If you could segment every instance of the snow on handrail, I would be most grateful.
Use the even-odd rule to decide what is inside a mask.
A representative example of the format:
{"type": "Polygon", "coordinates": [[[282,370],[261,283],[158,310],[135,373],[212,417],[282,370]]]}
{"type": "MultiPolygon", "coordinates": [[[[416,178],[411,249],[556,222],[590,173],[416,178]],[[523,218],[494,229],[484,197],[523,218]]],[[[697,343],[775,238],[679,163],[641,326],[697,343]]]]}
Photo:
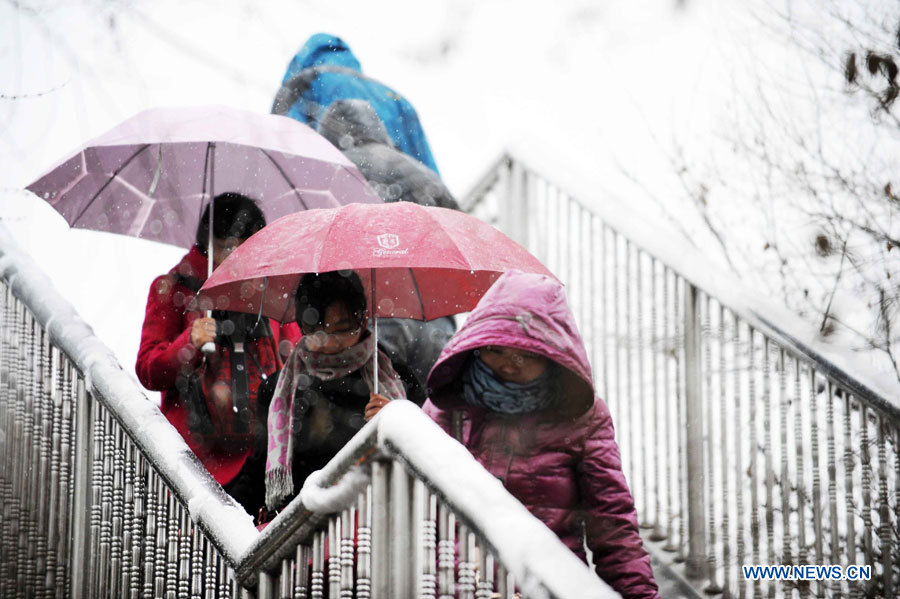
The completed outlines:
{"type": "MultiPolygon", "coordinates": [[[[326,466],[317,477],[322,487],[343,484],[342,479],[364,465],[378,459],[391,459],[401,462],[451,509],[457,519],[483,540],[486,546],[518,581],[527,596],[578,597],[614,597],[618,596],[583,563],[544,525],[537,519],[503,487],[502,483],[481,467],[466,448],[453,439],[411,402],[400,400],[390,403],[352,439],[326,466]]],[[[318,527],[327,514],[337,512],[346,507],[342,504],[315,514],[304,506],[302,491],[259,537],[249,550],[238,573],[239,579],[246,579],[258,570],[272,570],[318,527]]],[[[350,485],[355,485],[357,477],[351,477],[350,485]]]]}
{"type": "MultiPolygon", "coordinates": [[[[579,164],[579,159],[560,154],[559,148],[554,148],[552,155],[526,144],[507,150],[495,163],[494,170],[515,163],[563,190],[576,202],[597,216],[609,226],[693,285],[728,308],[748,323],[828,376],[855,397],[887,415],[895,422],[900,423],[900,381],[888,373],[879,373],[849,352],[822,341],[814,330],[786,308],[761,297],[736,277],[711,262],[707,256],[664,221],[651,206],[642,211],[603,188],[602,184],[585,175],[590,172],[588,165],[579,164]]],[[[463,197],[462,204],[472,209],[495,177],[487,175],[463,197]]]]}
{"type": "Polygon", "coordinates": [[[84,378],[87,389],[120,423],[180,500],[189,510],[191,516],[216,545],[226,559],[235,565],[258,534],[249,515],[214,480],[165,417],[121,366],[111,351],[94,333],[29,256],[22,251],[5,225],[0,222],[0,274],[17,298],[25,304],[42,327],[50,334],[52,343],[65,353],[84,378]]]}

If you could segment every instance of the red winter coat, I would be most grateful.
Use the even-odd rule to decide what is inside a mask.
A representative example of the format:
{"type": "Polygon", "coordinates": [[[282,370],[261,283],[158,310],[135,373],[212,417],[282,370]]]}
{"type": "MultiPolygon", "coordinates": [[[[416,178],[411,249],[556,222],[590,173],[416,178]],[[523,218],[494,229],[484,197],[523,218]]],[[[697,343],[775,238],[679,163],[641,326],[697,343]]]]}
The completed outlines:
{"type": "MultiPolygon", "coordinates": [[[[140,381],[147,389],[162,392],[161,410],[220,485],[226,485],[234,479],[253,450],[252,443],[245,451],[234,453],[209,448],[193,437],[188,426],[188,410],[175,387],[179,374],[187,374],[201,368],[203,356],[190,342],[191,323],[202,313],[186,310],[195,293],[176,279],[176,274],[196,278],[202,284],[207,278],[207,259],[195,245],[171,272],[154,279],[150,289],[136,365],[136,372],[140,381]]],[[[282,359],[288,354],[301,336],[296,322],[279,327],[277,322],[271,321],[273,337],[282,359]]],[[[247,365],[251,402],[255,406],[255,395],[261,379],[259,370],[253,360],[247,359],[247,365]]],[[[275,371],[276,365],[261,363],[267,375],[275,371]]],[[[223,349],[217,346],[218,357],[222,356],[223,349]]]]}
{"type": "Polygon", "coordinates": [[[512,271],[500,277],[444,349],[427,379],[431,394],[423,409],[451,435],[454,411],[460,420],[461,441],[479,462],[584,561],[583,541],[592,552],[595,568],[600,577],[624,597],[657,598],[658,593],[649,558],[639,535],[634,503],[622,470],[611,417],[605,403],[594,395],[589,361],[560,283],[548,277],[512,271]],[[556,404],[544,411],[521,415],[507,415],[468,405],[463,397],[460,380],[472,350],[488,345],[508,346],[539,354],[560,365],[562,395],[556,404]]]}

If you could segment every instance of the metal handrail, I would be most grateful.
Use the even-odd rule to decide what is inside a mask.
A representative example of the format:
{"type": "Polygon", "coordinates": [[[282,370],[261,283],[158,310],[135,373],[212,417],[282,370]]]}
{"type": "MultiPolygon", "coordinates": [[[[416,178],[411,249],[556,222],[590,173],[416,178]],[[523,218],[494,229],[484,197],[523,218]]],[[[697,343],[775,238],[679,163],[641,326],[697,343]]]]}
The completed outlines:
{"type": "Polygon", "coordinates": [[[19,249],[10,232],[0,223],[0,445],[0,595],[7,597],[47,596],[260,597],[317,597],[327,589],[330,597],[356,597],[445,596],[558,597],[618,597],[517,501],[457,443],[410,402],[392,402],[319,473],[317,489],[350,488],[350,504],[311,504],[306,488],[260,535],[243,509],[212,478],[172,426],[26,254],[19,249]]]}
{"type": "Polygon", "coordinates": [[[684,574],[705,592],[747,596],[787,596],[796,582],[745,579],[741,565],[802,564],[868,565],[871,569],[870,581],[820,580],[799,588],[802,595],[866,594],[893,597],[900,580],[900,386],[894,376],[880,376],[850,354],[827,344],[790,312],[759,297],[659,219],[657,208],[639,211],[584,175],[592,169],[555,148],[552,155],[521,147],[503,154],[461,203],[526,246],[564,282],[595,372],[595,387],[608,403],[615,422],[624,470],[635,497],[639,520],[652,541],[664,542],[661,559],[683,566],[684,574]]]}
{"type": "Polygon", "coordinates": [[[900,380],[875,375],[852,355],[821,340],[813,328],[799,321],[798,317],[781,306],[763,298],[739,279],[711,262],[699,249],[683,240],[683,236],[652,213],[636,211],[632,206],[603,191],[602,186],[587,186],[581,173],[590,172],[586,167],[560,165],[559,158],[546,155],[532,156],[530,148],[524,146],[508,150],[492,163],[492,167],[462,196],[461,205],[469,212],[475,211],[488,190],[501,178],[500,168],[515,163],[522,169],[553,181],[566,181],[564,187],[572,202],[597,215],[614,230],[618,232],[697,288],[718,299],[720,303],[749,323],[831,377],[850,393],[873,408],[885,412],[900,425],[900,380]],[[602,197],[603,201],[587,202],[588,198],[602,197]]]}

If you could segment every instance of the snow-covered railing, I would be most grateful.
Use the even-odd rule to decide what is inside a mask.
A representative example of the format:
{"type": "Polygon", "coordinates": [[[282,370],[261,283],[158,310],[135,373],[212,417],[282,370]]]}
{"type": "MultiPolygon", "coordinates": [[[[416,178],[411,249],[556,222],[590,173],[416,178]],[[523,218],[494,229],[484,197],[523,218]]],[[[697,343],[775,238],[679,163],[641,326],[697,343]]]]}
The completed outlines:
{"type": "Polygon", "coordinates": [[[477,463],[468,452],[409,402],[392,402],[348,444],[260,534],[242,508],[213,480],[162,414],[16,243],[0,222],[0,526],[0,597],[251,597],[268,598],[345,597],[523,597],[618,597],[477,463]]]}
{"type": "Polygon", "coordinates": [[[257,533],[250,517],[215,482],[162,414],[49,281],[15,243],[9,231],[0,223],[0,507],[0,597],[97,597],[230,596],[234,568],[257,533]]]}
{"type": "Polygon", "coordinates": [[[505,490],[501,482],[484,470],[464,447],[448,436],[415,405],[407,401],[391,402],[351,440],[327,466],[306,482],[299,496],[261,533],[236,574],[247,585],[258,577],[259,597],[370,597],[457,597],[462,598],[619,597],[505,490]]]}
{"type": "Polygon", "coordinates": [[[803,596],[870,593],[893,598],[900,583],[900,552],[898,548],[900,496],[900,390],[895,379],[873,375],[851,355],[823,342],[795,316],[765,300],[711,264],[710,260],[651,213],[636,213],[634,208],[604,193],[587,178],[549,157],[520,151],[502,156],[462,202],[464,208],[501,228],[532,251],[564,281],[593,364],[597,389],[610,405],[628,479],[649,538],[661,542],[698,587],[735,596],[790,595],[794,588],[803,596]],[[871,566],[870,581],[747,581],[740,566],[822,564],[871,566]]]}

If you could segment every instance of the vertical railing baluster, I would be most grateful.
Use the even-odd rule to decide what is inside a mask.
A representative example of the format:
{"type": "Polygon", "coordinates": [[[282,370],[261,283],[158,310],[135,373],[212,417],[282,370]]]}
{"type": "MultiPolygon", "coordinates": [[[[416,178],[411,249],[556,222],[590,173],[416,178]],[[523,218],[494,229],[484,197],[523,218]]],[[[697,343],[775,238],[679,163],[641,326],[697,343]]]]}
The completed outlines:
{"type": "Polygon", "coordinates": [[[678,402],[677,389],[673,393],[672,376],[672,364],[677,367],[675,334],[673,330],[674,314],[676,307],[672,302],[677,300],[677,293],[670,293],[670,279],[672,274],[667,266],[663,265],[663,284],[662,289],[663,313],[662,334],[663,344],[660,349],[664,350],[663,357],[663,425],[661,433],[664,441],[663,452],[665,462],[664,473],[664,485],[666,496],[666,543],[663,549],[668,552],[676,552],[683,539],[680,538],[676,544],[674,525],[677,515],[675,507],[676,496],[680,483],[678,472],[678,463],[679,447],[673,447],[673,443],[677,444],[677,431],[679,427],[677,406],[678,402]],[[675,409],[670,408],[674,402],[675,409]]]}
{"type": "MultiPolygon", "coordinates": [[[[748,420],[750,424],[749,454],[750,482],[750,524],[753,564],[761,564],[760,557],[762,543],[759,516],[759,493],[758,458],[759,446],[758,442],[757,403],[756,332],[752,327],[748,327],[748,407],[749,411],[748,420]]],[[[761,583],[758,579],[753,582],[753,597],[761,597],[761,583]]]]}
{"type": "Polygon", "coordinates": [[[120,589],[122,566],[122,559],[124,528],[125,474],[125,460],[124,451],[125,435],[118,423],[112,420],[111,435],[107,438],[112,440],[111,522],[110,526],[111,536],[109,580],[110,595],[116,597],[122,597],[120,589]]]}
{"type": "MultiPolygon", "coordinates": [[[[641,508],[638,512],[638,522],[643,529],[653,526],[650,520],[650,495],[649,474],[650,466],[647,456],[647,447],[645,431],[648,418],[645,386],[645,351],[643,330],[645,325],[644,318],[643,253],[639,250],[635,249],[636,275],[635,279],[636,285],[636,335],[635,341],[637,357],[637,380],[633,381],[629,378],[629,386],[633,389],[635,384],[638,388],[637,393],[636,409],[639,427],[635,430],[639,449],[637,461],[641,474],[642,485],[641,494],[641,508]]],[[[637,473],[633,471],[632,475],[637,481],[637,473]]]]}
{"type": "MultiPolygon", "coordinates": [[[[205,561],[204,580],[203,579],[204,599],[216,599],[218,590],[217,584],[218,580],[218,554],[208,538],[204,535],[203,540],[203,549],[205,561]]],[[[308,599],[305,596],[301,599],[308,599]]]]}
{"type": "Polygon", "coordinates": [[[372,520],[372,567],[371,571],[372,589],[372,596],[376,599],[384,599],[390,596],[390,514],[389,510],[391,494],[390,490],[391,470],[391,463],[387,461],[376,461],[371,464],[372,474],[372,496],[371,500],[372,520]]]}
{"type": "Polygon", "coordinates": [[[178,549],[177,562],[178,566],[177,583],[177,597],[182,598],[190,597],[191,592],[191,579],[192,575],[191,568],[192,557],[191,548],[191,533],[192,523],[187,512],[181,504],[176,504],[176,509],[178,525],[177,535],[178,537],[178,549]]]}
{"type": "Polygon", "coordinates": [[[191,523],[191,552],[190,567],[191,571],[190,594],[190,599],[202,599],[204,591],[203,579],[205,562],[204,547],[204,536],[196,523],[191,523]]]}
{"type": "Polygon", "coordinates": [[[704,496],[704,453],[703,426],[704,418],[701,381],[702,337],[700,315],[700,291],[690,283],[684,282],[684,334],[685,384],[686,452],[687,476],[686,485],[688,500],[689,551],[686,564],[686,573],[690,578],[701,579],[707,576],[708,558],[706,544],[706,512],[704,496]]]}
{"type": "Polygon", "coordinates": [[[75,415],[76,423],[73,450],[73,509],[72,520],[73,524],[70,572],[72,577],[71,584],[72,599],[92,598],[90,586],[91,582],[90,557],[89,558],[91,524],[90,520],[93,482],[91,424],[94,413],[93,402],[85,388],[83,378],[72,376],[72,380],[76,387],[75,415]]]}
{"type": "Polygon", "coordinates": [[[609,339],[608,319],[610,314],[608,279],[608,257],[607,224],[600,222],[600,245],[601,249],[600,264],[601,286],[601,302],[602,314],[600,322],[600,341],[599,348],[602,366],[602,378],[600,383],[602,390],[603,399],[608,403],[614,418],[620,418],[620,413],[614,403],[614,398],[610,396],[610,386],[609,382],[610,374],[608,343],[609,339]]]}
{"type": "Polygon", "coordinates": [[[227,599],[233,596],[232,586],[233,579],[230,575],[230,569],[222,556],[217,553],[216,556],[216,565],[218,576],[218,597],[221,599],[227,599]]]}
{"type": "Polygon", "coordinates": [[[156,540],[157,530],[164,523],[157,523],[159,490],[158,476],[154,468],[148,466],[147,484],[145,488],[145,504],[146,508],[145,533],[145,548],[143,554],[143,563],[144,567],[142,597],[153,597],[156,577],[156,540]]]}
{"type": "Polygon", "coordinates": [[[162,547],[158,547],[165,556],[164,568],[165,574],[164,592],[166,599],[176,599],[179,580],[180,550],[180,536],[178,514],[178,505],[174,495],[168,488],[164,486],[164,498],[162,502],[168,509],[161,514],[161,522],[168,524],[161,528],[164,535],[162,547]]]}
{"type": "Polygon", "coordinates": [[[474,599],[475,585],[475,565],[473,561],[471,537],[467,527],[459,525],[459,538],[458,547],[459,557],[458,574],[456,590],[458,599],[474,599]]]}
{"type": "Polygon", "coordinates": [[[356,583],[357,595],[358,599],[369,599],[372,591],[371,583],[372,546],[371,511],[370,502],[371,486],[369,486],[359,495],[357,512],[358,516],[356,583]]]}
{"type": "Polygon", "coordinates": [[[449,509],[440,501],[438,507],[438,584],[438,593],[439,599],[454,599],[455,595],[454,567],[455,563],[455,540],[454,519],[449,509]]]}
{"type": "Polygon", "coordinates": [[[500,599],[512,599],[513,591],[508,584],[509,576],[505,567],[501,563],[497,569],[497,594],[500,599]]]}
{"type": "Polygon", "coordinates": [[[341,573],[340,584],[340,597],[343,599],[351,599],[354,595],[354,523],[356,515],[354,508],[348,508],[342,511],[340,518],[341,543],[340,556],[341,573]]]}
{"type": "MultiPolygon", "coordinates": [[[[825,406],[826,410],[826,441],[828,481],[828,494],[830,539],[828,556],[831,564],[840,564],[839,543],[839,519],[837,495],[838,465],[838,460],[836,448],[835,417],[834,412],[835,400],[833,382],[827,381],[827,394],[825,406]]],[[[834,585],[829,580],[826,588],[830,591],[834,585]]]]}
{"type": "MultiPolygon", "coordinates": [[[[733,492],[729,484],[728,411],[729,402],[727,384],[726,328],[725,309],[720,303],[718,309],[718,331],[717,350],[719,361],[718,367],[719,373],[718,377],[719,387],[718,399],[719,413],[720,465],[721,469],[720,480],[722,523],[721,521],[722,541],[721,560],[723,575],[721,589],[730,593],[731,585],[731,551],[730,530],[731,522],[730,515],[733,492]]],[[[739,454],[735,454],[734,459],[739,462],[739,454]]],[[[734,486],[740,486],[739,479],[734,486]]]]}
{"type": "Polygon", "coordinates": [[[437,574],[436,570],[437,556],[437,500],[421,482],[416,484],[421,489],[420,496],[422,520],[420,527],[421,533],[421,550],[422,562],[420,568],[419,595],[420,599],[434,599],[437,591],[437,574]]]}
{"type": "Polygon", "coordinates": [[[12,417],[14,410],[11,389],[11,375],[13,347],[12,333],[14,325],[11,315],[13,302],[11,289],[4,284],[0,300],[2,304],[2,312],[0,316],[3,326],[0,332],[0,434],[0,495],[0,594],[10,597],[12,552],[10,544],[11,534],[13,488],[11,479],[12,461],[14,446],[12,417]]]}
{"type": "MultiPolygon", "coordinates": [[[[281,569],[276,597],[279,599],[292,599],[294,584],[293,578],[294,572],[294,560],[290,556],[282,559],[281,569]]],[[[351,587],[351,598],[353,581],[351,571],[350,589],[351,587]]]]}
{"type": "Polygon", "coordinates": [[[658,541],[665,539],[666,535],[663,526],[663,489],[666,485],[661,483],[669,471],[660,464],[660,453],[665,461],[668,452],[666,450],[667,436],[664,431],[666,426],[660,427],[659,418],[660,406],[667,406],[668,400],[660,401],[660,386],[659,356],[661,349],[659,329],[658,272],[658,264],[655,258],[650,257],[650,296],[651,318],[651,337],[650,344],[651,360],[652,386],[650,407],[653,437],[656,441],[652,449],[653,463],[653,491],[655,502],[653,521],[653,530],[650,536],[651,540],[658,541]]]}
{"type": "Polygon", "coordinates": [[[618,234],[611,231],[613,253],[611,266],[613,277],[612,285],[613,301],[613,336],[612,343],[613,363],[615,383],[611,397],[614,401],[616,414],[619,415],[619,427],[617,431],[617,440],[623,454],[622,459],[622,466],[627,476],[627,449],[627,423],[629,419],[628,412],[622,408],[626,403],[622,383],[621,356],[621,321],[620,300],[621,292],[620,281],[621,277],[620,268],[618,234]]]}
{"type": "Polygon", "coordinates": [[[882,562],[882,589],[886,599],[891,599],[896,595],[893,586],[893,549],[891,511],[889,503],[888,484],[889,473],[886,444],[886,439],[889,433],[888,423],[879,414],[877,418],[878,436],[879,488],[879,529],[880,547],[882,562]]]}
{"type": "MultiPolygon", "coordinates": [[[[794,424],[794,438],[796,473],[797,519],[798,524],[796,535],[798,551],[798,564],[803,565],[809,564],[806,541],[806,530],[807,526],[806,513],[807,496],[806,475],[807,469],[804,460],[803,443],[804,445],[803,408],[803,398],[801,386],[801,365],[798,359],[794,358],[792,362],[794,373],[794,392],[792,397],[794,424]]],[[[809,595],[809,585],[801,586],[800,592],[801,598],[806,599],[809,595]]]]}
{"type": "Polygon", "coordinates": [[[862,507],[861,512],[863,523],[863,530],[862,547],[866,564],[874,564],[873,545],[873,534],[871,485],[872,477],[871,452],[869,432],[868,409],[865,404],[858,404],[859,412],[860,440],[860,462],[862,485],[862,507]]]}
{"type": "Polygon", "coordinates": [[[479,543],[476,550],[478,554],[478,568],[479,576],[476,588],[475,599],[491,599],[494,595],[495,584],[494,573],[494,560],[492,555],[486,547],[479,543]]]}
{"type": "Polygon", "coordinates": [[[790,400],[787,388],[787,366],[784,348],[779,348],[778,359],[779,406],[780,460],[780,485],[782,524],[781,532],[782,540],[782,554],[780,563],[790,565],[794,563],[794,558],[791,545],[792,533],[790,523],[791,509],[791,489],[789,469],[789,451],[788,440],[790,400]]]}
{"type": "Polygon", "coordinates": [[[712,379],[713,374],[712,357],[713,340],[711,316],[711,298],[704,293],[701,308],[701,342],[703,361],[703,383],[701,397],[703,416],[700,427],[705,427],[704,444],[706,451],[706,465],[703,471],[706,479],[707,536],[707,567],[706,574],[708,582],[703,591],[709,594],[719,594],[722,590],[718,582],[718,571],[716,553],[718,545],[717,538],[716,509],[716,473],[715,463],[716,445],[715,440],[716,426],[713,408],[719,404],[715,400],[712,379]]]}
{"type": "Polygon", "coordinates": [[[109,411],[104,407],[102,412],[104,436],[102,468],[100,523],[100,553],[98,579],[100,596],[107,596],[110,590],[110,572],[112,541],[113,477],[115,446],[115,434],[113,429],[114,421],[109,411]]]}
{"type": "Polygon", "coordinates": [[[51,590],[49,573],[53,564],[48,549],[51,508],[51,497],[52,489],[50,457],[52,448],[53,408],[51,397],[52,389],[52,377],[49,333],[47,335],[36,320],[35,325],[35,338],[39,345],[40,349],[36,371],[40,388],[39,401],[40,423],[39,469],[37,495],[38,512],[36,553],[37,560],[36,597],[49,597],[51,590]]]}
{"type": "Polygon", "coordinates": [[[327,550],[326,554],[328,586],[328,593],[329,599],[339,599],[341,588],[341,541],[340,520],[334,516],[329,516],[327,528],[327,550]]]}
{"type": "MultiPolygon", "coordinates": [[[[778,557],[775,552],[774,523],[774,466],[773,447],[771,433],[772,394],[771,375],[771,361],[770,342],[768,338],[763,335],[763,416],[765,467],[765,494],[767,553],[768,563],[775,564],[778,557]]],[[[774,599],[775,591],[775,585],[770,583],[767,585],[769,598],[774,599]]]]}
{"type": "Polygon", "coordinates": [[[685,281],[673,273],[673,322],[674,334],[673,343],[676,407],[675,419],[677,464],[677,473],[679,536],[677,562],[686,562],[690,553],[690,539],[688,524],[691,502],[689,496],[688,451],[687,430],[688,432],[687,386],[688,366],[686,357],[687,335],[685,328],[686,311],[687,307],[685,281]]]}
{"type": "Polygon", "coordinates": [[[133,459],[135,474],[135,482],[134,493],[135,503],[132,518],[132,532],[133,536],[132,547],[130,586],[129,593],[131,599],[138,599],[142,588],[142,567],[145,560],[152,561],[144,552],[146,540],[149,534],[145,528],[145,522],[151,517],[148,515],[155,512],[148,510],[148,477],[150,471],[144,457],[139,451],[134,451],[133,459]]]}
{"type": "MultiPolygon", "coordinates": [[[[311,548],[306,544],[298,544],[296,551],[294,580],[293,599],[309,599],[310,587],[311,548]]],[[[358,576],[357,582],[358,598],[363,596],[359,593],[360,587],[360,581],[365,580],[362,576],[358,576]]],[[[359,511],[361,519],[363,511],[359,511]]],[[[362,524],[360,524],[360,531],[362,531],[362,524]]]]}
{"type": "MultiPolygon", "coordinates": [[[[856,526],[856,507],[854,503],[854,487],[853,475],[855,468],[855,461],[853,457],[853,444],[851,418],[852,406],[850,396],[843,392],[844,403],[843,423],[844,427],[844,465],[845,485],[844,489],[846,512],[846,539],[844,547],[846,548],[846,565],[856,564],[856,549],[857,545],[856,526]]],[[[848,585],[851,597],[857,595],[852,586],[848,585]]]]}
{"type": "Polygon", "coordinates": [[[123,436],[122,447],[123,454],[121,467],[123,474],[122,511],[122,525],[121,570],[120,580],[121,584],[121,596],[127,597],[130,593],[131,566],[133,555],[133,514],[135,505],[134,480],[134,445],[128,436],[123,436]]]}
{"type": "Polygon", "coordinates": [[[105,432],[104,427],[105,423],[104,418],[105,411],[98,401],[93,401],[92,406],[92,420],[94,429],[92,460],[92,481],[90,511],[90,547],[89,551],[90,596],[100,596],[99,586],[101,582],[101,554],[103,550],[103,538],[101,538],[104,482],[103,473],[105,432]]]}
{"type": "Polygon", "coordinates": [[[318,531],[313,535],[312,556],[312,569],[310,591],[310,595],[311,599],[324,599],[324,588],[325,574],[324,570],[325,552],[325,539],[326,533],[322,531],[318,531]]]}
{"type": "MultiPolygon", "coordinates": [[[[625,474],[635,496],[640,496],[641,491],[638,485],[639,480],[637,457],[638,453],[636,447],[637,443],[644,441],[638,438],[636,419],[639,422],[635,405],[633,373],[633,330],[631,276],[631,243],[624,238],[625,262],[625,271],[623,284],[625,289],[624,306],[624,321],[625,325],[624,344],[624,358],[625,366],[624,393],[619,397],[625,406],[629,407],[622,412],[628,414],[627,442],[628,468],[625,474]]],[[[642,515],[638,513],[639,523],[642,515]]]]}
{"type": "MultiPolygon", "coordinates": [[[[60,355],[58,349],[51,346],[50,363],[51,374],[50,389],[50,399],[52,406],[52,424],[49,463],[50,470],[49,493],[49,510],[47,543],[48,549],[45,582],[48,591],[45,597],[54,597],[58,592],[56,585],[56,577],[59,566],[59,551],[60,539],[67,535],[60,532],[64,513],[69,509],[62,509],[60,505],[62,496],[61,487],[61,472],[63,463],[62,450],[62,406],[63,402],[62,379],[63,374],[60,362],[60,355]]],[[[0,426],[3,421],[2,411],[0,411],[0,426]]],[[[0,506],[3,501],[0,497],[0,506]]]]}
{"type": "Polygon", "coordinates": [[[31,544],[33,538],[32,495],[33,472],[30,466],[35,463],[31,458],[31,451],[34,447],[33,356],[31,349],[33,342],[32,316],[23,305],[22,316],[22,330],[23,341],[20,346],[22,356],[21,360],[19,384],[17,391],[17,402],[22,413],[22,459],[18,469],[21,493],[19,497],[18,549],[16,567],[17,571],[16,582],[17,595],[30,596],[34,566],[31,544]]]}
{"type": "MultiPolygon", "coordinates": [[[[744,488],[747,478],[744,468],[744,433],[747,429],[747,421],[743,418],[742,389],[741,347],[742,348],[740,320],[736,314],[732,313],[732,366],[734,370],[732,382],[732,387],[734,407],[734,419],[732,425],[733,437],[734,466],[736,521],[736,557],[737,561],[736,578],[739,599],[745,599],[747,590],[740,566],[746,563],[746,539],[744,497],[744,488]]],[[[753,422],[749,420],[749,426],[753,427],[753,422]]]]}
{"type": "Polygon", "coordinates": [[[412,517],[412,486],[409,474],[400,462],[395,462],[391,468],[390,485],[390,523],[389,528],[391,536],[390,561],[392,597],[412,597],[414,593],[415,583],[411,566],[414,549],[413,541],[415,527],[412,517]]]}
{"type": "MultiPolygon", "coordinates": [[[[820,447],[819,432],[818,399],[816,373],[815,368],[809,368],[809,379],[808,377],[811,432],[812,487],[812,505],[815,559],[814,564],[821,565],[825,563],[822,503],[820,447]]],[[[817,585],[817,597],[825,597],[825,581],[819,581],[817,585]]]]}

